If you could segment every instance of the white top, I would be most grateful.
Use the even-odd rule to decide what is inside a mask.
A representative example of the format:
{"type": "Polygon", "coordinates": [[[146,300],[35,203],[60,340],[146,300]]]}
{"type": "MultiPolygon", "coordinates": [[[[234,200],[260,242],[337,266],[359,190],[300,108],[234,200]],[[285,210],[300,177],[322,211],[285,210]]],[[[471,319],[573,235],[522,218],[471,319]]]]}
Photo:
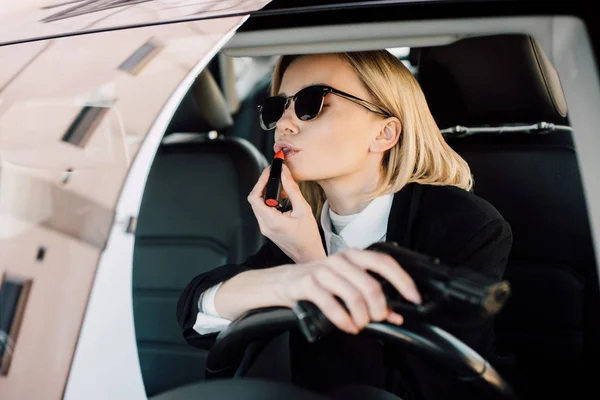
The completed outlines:
{"type": "MultiPolygon", "coordinates": [[[[339,215],[332,211],[327,201],[324,203],[321,215],[321,223],[324,233],[328,256],[349,248],[363,249],[374,243],[386,240],[388,221],[393,199],[393,193],[375,198],[360,213],[344,216],[339,215]]],[[[208,289],[200,296],[198,304],[199,311],[193,329],[201,335],[220,331],[232,321],[220,317],[215,308],[214,298],[221,284],[220,283],[208,289]]]]}
{"type": "Polygon", "coordinates": [[[332,228],[332,232],[338,234],[353,220],[359,215],[359,213],[347,215],[340,215],[336,213],[329,207],[329,217],[331,221],[332,228]]]}

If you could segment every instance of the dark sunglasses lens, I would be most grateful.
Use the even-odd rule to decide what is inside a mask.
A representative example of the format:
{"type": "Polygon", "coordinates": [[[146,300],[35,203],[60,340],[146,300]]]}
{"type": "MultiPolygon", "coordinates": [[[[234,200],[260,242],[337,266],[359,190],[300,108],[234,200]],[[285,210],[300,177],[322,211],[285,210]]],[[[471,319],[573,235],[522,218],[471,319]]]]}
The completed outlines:
{"type": "Polygon", "coordinates": [[[269,130],[275,128],[277,121],[280,119],[284,112],[285,104],[285,100],[280,97],[270,97],[265,99],[262,105],[260,116],[262,127],[269,130]]]}
{"type": "Polygon", "coordinates": [[[322,106],[324,92],[322,88],[318,87],[308,87],[303,89],[297,93],[295,103],[295,113],[300,120],[306,121],[316,118],[320,111],[322,106]]]}

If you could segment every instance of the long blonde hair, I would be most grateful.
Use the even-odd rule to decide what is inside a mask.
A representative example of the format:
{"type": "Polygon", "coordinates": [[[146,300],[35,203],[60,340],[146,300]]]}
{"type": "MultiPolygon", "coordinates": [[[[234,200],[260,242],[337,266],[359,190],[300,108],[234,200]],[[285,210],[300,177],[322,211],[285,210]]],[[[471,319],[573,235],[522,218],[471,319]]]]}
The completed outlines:
{"type": "MultiPolygon", "coordinates": [[[[401,122],[402,130],[398,143],[385,153],[382,161],[383,179],[378,187],[367,195],[368,200],[384,194],[395,193],[411,182],[434,185],[452,185],[470,191],[474,182],[468,163],[446,143],[430,111],[422,90],[414,76],[402,62],[386,50],[336,53],[352,67],[371,96],[371,101],[389,114],[398,118],[401,122]]],[[[325,194],[319,185],[314,182],[300,182],[300,187],[305,198],[312,208],[316,220],[320,221],[320,212],[325,199],[325,194]]],[[[275,66],[271,86],[271,94],[276,95],[279,91],[283,75],[292,61],[302,55],[284,55],[279,58],[275,66]]]]}

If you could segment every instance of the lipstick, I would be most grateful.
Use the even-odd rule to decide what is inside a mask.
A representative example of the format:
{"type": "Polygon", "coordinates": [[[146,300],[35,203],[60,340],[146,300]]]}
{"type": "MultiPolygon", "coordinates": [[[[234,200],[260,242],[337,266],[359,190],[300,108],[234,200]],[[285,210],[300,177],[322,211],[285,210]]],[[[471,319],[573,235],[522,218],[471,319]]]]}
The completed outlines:
{"type": "Polygon", "coordinates": [[[281,174],[284,157],[284,153],[283,150],[279,150],[275,155],[272,162],[270,172],[269,178],[266,186],[265,199],[265,204],[271,207],[275,207],[279,206],[281,202],[281,198],[280,196],[282,187],[281,180],[281,174]]]}

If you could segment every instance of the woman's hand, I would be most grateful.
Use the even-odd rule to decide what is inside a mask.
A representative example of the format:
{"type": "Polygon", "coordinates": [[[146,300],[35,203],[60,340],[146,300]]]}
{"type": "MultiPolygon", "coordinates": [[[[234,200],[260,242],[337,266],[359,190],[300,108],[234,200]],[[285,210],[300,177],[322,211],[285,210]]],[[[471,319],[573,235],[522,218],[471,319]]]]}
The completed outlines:
{"type": "Polygon", "coordinates": [[[315,304],[334,325],[345,332],[356,334],[370,322],[386,320],[397,325],[403,324],[403,316],[390,311],[380,283],[366,271],[370,270],[378,274],[391,283],[402,296],[413,303],[421,303],[421,297],[413,280],[392,257],[375,251],[350,249],[320,260],[304,264],[279,267],[279,280],[274,286],[275,293],[279,298],[280,305],[291,307],[299,300],[307,300],[315,304]],[[348,309],[348,313],[334,296],[340,298],[348,309]]]}
{"type": "Polygon", "coordinates": [[[248,200],[258,221],[261,233],[272,241],[287,255],[297,263],[307,262],[324,258],[326,257],[318,227],[310,206],[303,197],[299,187],[292,177],[289,168],[284,164],[282,170],[281,179],[283,188],[292,205],[292,210],[284,213],[265,204],[263,194],[269,177],[270,167],[266,168],[261,175],[249,196],[248,200]]]}

